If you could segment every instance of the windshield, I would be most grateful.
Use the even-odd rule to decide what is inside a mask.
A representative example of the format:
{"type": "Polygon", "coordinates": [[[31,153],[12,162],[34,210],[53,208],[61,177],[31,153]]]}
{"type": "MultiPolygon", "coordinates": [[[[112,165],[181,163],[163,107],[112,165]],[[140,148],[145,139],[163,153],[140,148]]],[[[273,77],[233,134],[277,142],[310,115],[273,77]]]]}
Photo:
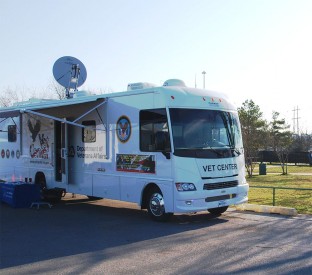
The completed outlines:
{"type": "Polygon", "coordinates": [[[173,139],[175,154],[181,156],[214,158],[227,157],[231,157],[239,155],[242,147],[242,142],[238,117],[236,113],[220,111],[218,110],[184,109],[172,108],[170,111],[173,139]]]}

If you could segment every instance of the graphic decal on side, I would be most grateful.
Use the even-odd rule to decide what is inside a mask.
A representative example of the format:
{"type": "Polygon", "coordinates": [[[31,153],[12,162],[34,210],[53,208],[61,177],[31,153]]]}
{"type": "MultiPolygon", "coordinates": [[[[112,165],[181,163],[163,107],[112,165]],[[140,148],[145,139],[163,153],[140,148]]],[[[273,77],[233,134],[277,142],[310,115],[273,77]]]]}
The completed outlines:
{"type": "Polygon", "coordinates": [[[30,136],[32,143],[30,144],[29,151],[31,158],[37,158],[48,159],[49,157],[49,152],[50,144],[49,137],[44,135],[44,133],[40,134],[41,128],[41,121],[36,119],[33,123],[31,119],[28,119],[27,123],[28,129],[30,133],[30,136]]]}
{"type": "Polygon", "coordinates": [[[32,124],[30,119],[28,119],[27,123],[29,131],[31,132],[31,137],[33,142],[37,141],[36,140],[36,138],[38,134],[39,133],[41,128],[41,124],[40,120],[36,120],[36,122],[34,126],[32,125],[34,124],[32,124]]]}
{"type": "Polygon", "coordinates": [[[156,173],[155,168],[155,164],[156,164],[154,155],[145,155],[125,154],[117,154],[116,159],[116,171],[129,172],[146,173],[150,173],[154,174],[156,173]]]}

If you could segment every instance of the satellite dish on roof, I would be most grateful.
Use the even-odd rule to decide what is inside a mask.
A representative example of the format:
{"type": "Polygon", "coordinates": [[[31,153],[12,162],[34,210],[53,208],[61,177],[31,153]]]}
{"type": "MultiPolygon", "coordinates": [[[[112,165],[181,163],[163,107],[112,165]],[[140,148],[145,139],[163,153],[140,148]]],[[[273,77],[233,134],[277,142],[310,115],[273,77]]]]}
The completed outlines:
{"type": "Polygon", "coordinates": [[[62,86],[66,88],[66,95],[68,98],[73,96],[70,96],[70,90],[77,91],[77,88],[81,86],[85,81],[87,77],[87,73],[86,69],[84,65],[81,61],[76,58],[68,56],[65,56],[60,58],[54,63],[53,68],[53,74],[56,81],[62,86]]]}

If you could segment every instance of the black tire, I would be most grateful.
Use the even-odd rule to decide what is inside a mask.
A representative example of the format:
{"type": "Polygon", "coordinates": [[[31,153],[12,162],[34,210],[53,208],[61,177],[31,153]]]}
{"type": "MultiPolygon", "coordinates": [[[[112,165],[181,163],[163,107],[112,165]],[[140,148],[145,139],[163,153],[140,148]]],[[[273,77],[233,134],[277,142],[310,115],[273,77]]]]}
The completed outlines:
{"type": "Polygon", "coordinates": [[[45,190],[47,189],[45,177],[43,176],[38,176],[40,177],[36,180],[35,184],[38,184],[39,185],[41,190],[45,190]]]}
{"type": "Polygon", "coordinates": [[[147,208],[149,216],[155,221],[162,222],[168,221],[168,220],[172,215],[172,213],[166,213],[164,199],[161,191],[157,188],[154,188],[149,192],[148,197],[148,201],[147,208]]]}
{"type": "Polygon", "coordinates": [[[53,203],[57,203],[57,202],[61,201],[62,197],[64,197],[66,194],[66,190],[63,188],[55,188],[51,189],[47,189],[43,190],[43,194],[44,200],[53,203]]]}
{"type": "Polygon", "coordinates": [[[216,215],[220,215],[225,212],[228,208],[228,206],[223,206],[225,207],[213,208],[207,210],[212,214],[216,215]]]}
{"type": "Polygon", "coordinates": [[[40,196],[41,200],[45,200],[45,193],[47,189],[46,183],[45,176],[41,174],[42,175],[38,174],[35,179],[35,184],[39,186],[40,190],[40,196]]]}

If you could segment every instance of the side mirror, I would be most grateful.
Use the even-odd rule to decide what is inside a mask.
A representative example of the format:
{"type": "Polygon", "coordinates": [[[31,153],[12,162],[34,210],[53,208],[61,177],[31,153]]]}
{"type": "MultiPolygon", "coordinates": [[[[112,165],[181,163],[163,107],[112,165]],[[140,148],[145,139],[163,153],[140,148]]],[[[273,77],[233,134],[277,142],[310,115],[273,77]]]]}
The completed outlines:
{"type": "Polygon", "coordinates": [[[155,150],[157,151],[161,151],[166,158],[166,159],[170,159],[170,152],[168,152],[168,148],[170,145],[168,147],[169,142],[168,132],[160,131],[155,134],[155,150]]]}
{"type": "Polygon", "coordinates": [[[162,154],[167,158],[165,159],[170,159],[171,157],[170,156],[170,152],[168,152],[162,151],[162,154]]]}

